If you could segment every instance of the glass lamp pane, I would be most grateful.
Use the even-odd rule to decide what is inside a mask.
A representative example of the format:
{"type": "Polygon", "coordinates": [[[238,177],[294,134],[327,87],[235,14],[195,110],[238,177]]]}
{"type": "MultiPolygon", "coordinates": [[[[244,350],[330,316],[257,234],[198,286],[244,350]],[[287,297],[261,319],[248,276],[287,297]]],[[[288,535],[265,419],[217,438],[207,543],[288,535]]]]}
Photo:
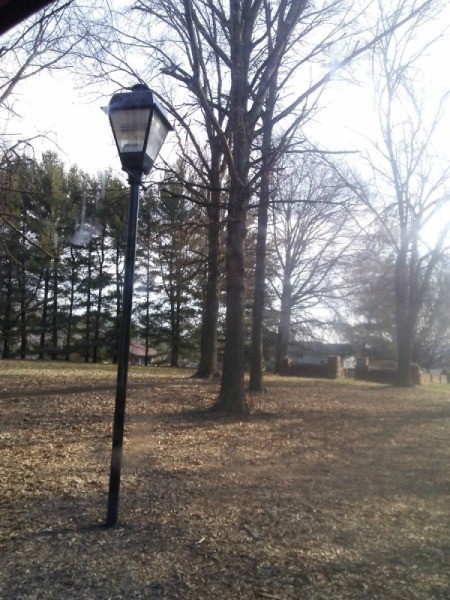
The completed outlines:
{"type": "Polygon", "coordinates": [[[148,138],[147,144],[146,153],[151,159],[154,162],[156,159],[169,130],[167,126],[157,111],[158,110],[154,110],[152,121],[148,138]]]}
{"type": "Polygon", "coordinates": [[[112,125],[117,142],[119,152],[124,153],[129,153],[143,152],[146,132],[151,110],[150,108],[143,108],[137,109],[135,108],[130,110],[123,110],[111,111],[110,116],[112,125]]]}

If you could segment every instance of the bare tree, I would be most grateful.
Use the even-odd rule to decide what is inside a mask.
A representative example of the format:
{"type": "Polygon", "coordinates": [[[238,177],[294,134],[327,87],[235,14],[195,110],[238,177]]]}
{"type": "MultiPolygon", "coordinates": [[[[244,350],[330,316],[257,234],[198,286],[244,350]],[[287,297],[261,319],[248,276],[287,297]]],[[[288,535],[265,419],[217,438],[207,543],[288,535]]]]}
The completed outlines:
{"type": "MultiPolygon", "coordinates": [[[[285,53],[293,33],[305,7],[305,3],[283,0],[270,23],[264,21],[263,1],[232,0],[228,11],[223,4],[206,0],[186,0],[182,3],[139,2],[137,6],[142,11],[162,20],[182,40],[187,52],[187,62],[166,54],[163,58],[171,63],[165,66],[164,72],[184,84],[196,101],[219,144],[228,168],[229,186],[227,209],[227,257],[226,262],[227,294],[226,335],[222,382],[217,408],[233,412],[246,411],[244,384],[244,293],[245,289],[244,244],[246,233],[246,214],[254,188],[251,157],[254,143],[259,131],[259,121],[264,109],[265,97],[273,76],[285,53]],[[266,43],[268,31],[278,27],[280,31],[273,48],[269,50],[266,43]],[[211,84],[220,80],[220,97],[213,93],[211,84]]],[[[155,52],[162,49],[155,43],[155,52]]]]}
{"type": "Polygon", "coordinates": [[[59,1],[52,6],[44,9],[24,24],[3,37],[0,52],[1,65],[0,72],[0,105],[4,106],[16,87],[20,82],[48,69],[61,68],[63,64],[63,59],[68,57],[84,35],[81,22],[74,26],[79,16],[72,8],[73,0],[59,1]]]}
{"type": "Polygon", "coordinates": [[[296,333],[309,337],[317,326],[330,322],[337,300],[346,293],[345,284],[338,273],[353,250],[355,239],[360,232],[349,215],[354,213],[355,196],[335,178],[333,171],[321,161],[300,157],[279,173],[273,184],[273,222],[270,234],[273,250],[269,259],[270,279],[271,285],[279,304],[279,318],[275,367],[278,372],[284,358],[288,353],[288,345],[292,338],[294,317],[296,322],[296,333]]]}
{"type": "MultiPolygon", "coordinates": [[[[208,379],[217,374],[217,334],[219,307],[220,243],[224,225],[223,214],[226,203],[224,199],[226,171],[223,147],[218,130],[226,136],[228,119],[229,79],[224,72],[225,66],[220,56],[211,52],[207,54],[195,46],[198,41],[188,23],[184,4],[179,2],[138,1],[132,4],[125,12],[125,19],[113,11],[105,12],[105,25],[90,33],[91,47],[85,46],[79,56],[90,63],[97,48],[95,67],[88,72],[88,80],[92,82],[107,78],[118,83],[124,79],[152,81],[155,73],[163,73],[167,75],[163,83],[175,81],[178,88],[189,93],[175,94],[168,84],[160,99],[176,120],[178,141],[175,152],[187,167],[183,172],[173,166],[176,161],[172,160],[164,165],[165,172],[186,190],[186,199],[203,208],[207,219],[208,252],[202,323],[201,355],[195,377],[208,379]],[[194,85],[203,91],[203,103],[199,103],[191,89],[194,85]],[[194,179],[183,178],[183,173],[188,171],[195,175],[194,179]],[[157,25],[158,35],[153,35],[157,25]]],[[[219,34],[211,30],[209,34],[213,37],[219,34]]]]}
{"type": "MultiPolygon", "coordinates": [[[[346,270],[346,277],[351,283],[350,293],[337,316],[336,327],[346,340],[351,342],[357,352],[376,359],[396,359],[395,279],[396,261],[392,245],[387,242],[384,231],[380,227],[371,233],[364,232],[361,236],[358,250],[346,270]]],[[[429,283],[424,302],[418,316],[412,354],[412,360],[423,368],[438,367],[443,356],[443,352],[450,337],[450,314],[448,310],[450,295],[450,268],[448,255],[440,258],[429,283]]]]}
{"type": "MultiPolygon", "coordinates": [[[[166,164],[166,169],[189,193],[188,199],[202,208],[206,215],[207,225],[207,265],[202,320],[202,331],[200,360],[194,378],[210,379],[218,373],[217,352],[221,248],[221,235],[223,231],[223,216],[225,205],[224,195],[227,191],[225,185],[226,168],[223,151],[217,134],[208,119],[197,126],[172,106],[172,110],[190,143],[179,143],[180,159],[189,167],[195,178],[186,179],[183,175],[186,170],[174,169],[166,164]],[[202,145],[200,141],[203,136],[207,142],[202,145]],[[204,131],[204,135],[199,134],[199,129],[204,131]]],[[[223,99],[218,102],[213,98],[221,98],[221,83],[218,79],[218,89],[213,91],[211,84],[209,88],[211,105],[221,106],[223,99]]],[[[223,126],[226,120],[226,111],[222,109],[216,117],[223,126]]]]}
{"type": "Polygon", "coordinates": [[[437,367],[441,365],[450,339],[450,313],[448,309],[450,302],[450,265],[448,256],[440,261],[433,274],[417,324],[413,352],[413,360],[425,368],[437,367]]]}
{"type": "MultiPolygon", "coordinates": [[[[0,178],[2,187],[9,187],[11,167],[17,164],[17,159],[25,154],[32,153],[34,142],[37,136],[31,137],[19,136],[8,131],[8,122],[14,118],[16,123],[18,117],[15,100],[15,93],[22,82],[38,75],[44,71],[60,69],[67,66],[76,47],[86,36],[85,24],[80,11],[74,5],[73,0],[57,2],[42,10],[29,20],[2,37],[0,44],[0,130],[2,134],[0,144],[0,178]]],[[[0,206],[0,214],[6,217],[5,213],[0,206]]],[[[42,132],[42,138],[46,133],[42,132]]]]}
{"type": "MultiPolygon", "coordinates": [[[[226,335],[222,383],[216,408],[238,413],[246,411],[244,383],[244,307],[245,273],[244,247],[247,211],[261,175],[261,162],[255,150],[255,143],[262,134],[261,120],[265,110],[268,92],[282,64],[284,72],[278,81],[277,109],[272,120],[272,126],[284,124],[284,140],[288,138],[302,120],[305,102],[319,92],[334,73],[370,48],[387,33],[381,29],[374,34],[358,24],[358,10],[344,2],[325,2],[318,7],[299,0],[280,0],[271,12],[265,0],[231,0],[227,6],[222,1],[202,0],[140,0],[132,5],[143,17],[153,37],[148,40],[142,22],[136,34],[127,38],[129,46],[139,47],[152,56],[150,66],[155,67],[154,55],[163,61],[163,73],[183,85],[185,102],[195,116],[207,123],[220,146],[228,170],[229,190],[227,206],[227,243],[226,276],[227,280],[226,335]],[[309,71],[314,61],[322,64],[315,78],[311,78],[309,71]],[[300,71],[305,75],[299,92],[294,75],[300,71]],[[156,40],[153,33],[162,23],[164,28],[156,40]],[[220,79],[220,93],[210,92],[220,79]],[[336,53],[336,44],[341,50],[336,53]]],[[[132,73],[125,51],[104,66],[107,73],[132,73]]],[[[418,7],[401,12],[395,26],[411,19],[418,7]]],[[[425,0],[420,6],[428,6],[432,0],[425,0]]]]}
{"type": "MultiPolygon", "coordinates": [[[[449,94],[445,92],[433,108],[427,90],[421,88],[421,63],[431,46],[439,40],[440,35],[427,36],[427,26],[437,14],[420,10],[407,26],[393,30],[379,41],[373,53],[373,78],[376,84],[376,103],[380,128],[380,138],[372,144],[368,157],[372,170],[373,195],[365,197],[365,201],[383,227],[395,254],[395,277],[394,284],[396,333],[398,368],[397,382],[401,386],[411,386],[410,367],[419,315],[425,301],[433,274],[449,239],[450,221],[448,214],[450,195],[448,184],[450,173],[450,158],[441,156],[434,146],[449,94]]],[[[410,7],[411,3],[401,0],[396,5],[396,15],[410,7]]],[[[383,20],[387,19],[381,1],[379,6],[383,20]]]]}

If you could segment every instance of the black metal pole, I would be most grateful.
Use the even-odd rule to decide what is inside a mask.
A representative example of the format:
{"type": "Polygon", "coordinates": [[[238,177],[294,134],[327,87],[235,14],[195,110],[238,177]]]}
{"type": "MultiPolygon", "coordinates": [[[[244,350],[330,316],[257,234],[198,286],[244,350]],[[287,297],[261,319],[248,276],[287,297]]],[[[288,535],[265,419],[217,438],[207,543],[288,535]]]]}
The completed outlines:
{"type": "Polygon", "coordinates": [[[139,190],[142,174],[141,172],[134,172],[129,175],[130,193],[128,212],[127,237],[123,294],[122,316],[118,352],[118,362],[116,396],[113,429],[110,475],[107,516],[105,526],[113,527],[117,524],[119,499],[125,413],[129,354],[130,332],[133,292],[138,215],[139,209],[139,190]]]}

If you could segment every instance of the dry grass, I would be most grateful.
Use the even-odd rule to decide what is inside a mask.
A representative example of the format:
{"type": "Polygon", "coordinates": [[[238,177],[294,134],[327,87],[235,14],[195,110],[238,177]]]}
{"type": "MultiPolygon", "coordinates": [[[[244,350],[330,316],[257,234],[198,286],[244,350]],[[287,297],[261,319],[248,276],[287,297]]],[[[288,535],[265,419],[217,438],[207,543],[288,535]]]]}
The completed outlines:
{"type": "Polygon", "coordinates": [[[303,599],[375,598],[386,599],[442,599],[450,597],[450,532],[449,481],[450,385],[403,390],[369,384],[269,378],[267,395],[253,398],[253,414],[244,420],[216,419],[198,412],[214,400],[218,386],[189,379],[183,372],[138,368],[131,371],[119,527],[108,531],[100,526],[105,516],[114,393],[102,388],[114,384],[114,367],[100,366],[0,362],[1,460],[0,484],[1,488],[0,597],[7,599],[83,598],[90,599],[250,599],[254,598],[303,599]],[[58,393],[65,385],[71,393],[58,393]]]}

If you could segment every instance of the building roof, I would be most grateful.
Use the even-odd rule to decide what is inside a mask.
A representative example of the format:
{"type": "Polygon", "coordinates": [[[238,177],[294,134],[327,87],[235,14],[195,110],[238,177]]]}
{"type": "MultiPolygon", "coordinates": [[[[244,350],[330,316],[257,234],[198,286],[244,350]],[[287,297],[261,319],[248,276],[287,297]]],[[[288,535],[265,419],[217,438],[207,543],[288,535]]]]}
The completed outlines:
{"type": "Polygon", "coordinates": [[[56,0],[0,0],[0,35],[21,22],[49,4],[53,3],[56,0]]]}
{"type": "Polygon", "coordinates": [[[344,356],[351,356],[355,354],[354,350],[351,344],[347,343],[329,343],[310,341],[300,341],[298,342],[291,342],[289,345],[289,353],[312,353],[325,356],[333,355],[344,356]]]}
{"type": "MultiPolygon", "coordinates": [[[[146,351],[145,346],[137,342],[131,342],[130,344],[129,351],[130,355],[138,357],[145,357],[146,353],[146,351]]],[[[148,351],[148,356],[155,356],[159,353],[153,348],[149,348],[148,351]]]]}

